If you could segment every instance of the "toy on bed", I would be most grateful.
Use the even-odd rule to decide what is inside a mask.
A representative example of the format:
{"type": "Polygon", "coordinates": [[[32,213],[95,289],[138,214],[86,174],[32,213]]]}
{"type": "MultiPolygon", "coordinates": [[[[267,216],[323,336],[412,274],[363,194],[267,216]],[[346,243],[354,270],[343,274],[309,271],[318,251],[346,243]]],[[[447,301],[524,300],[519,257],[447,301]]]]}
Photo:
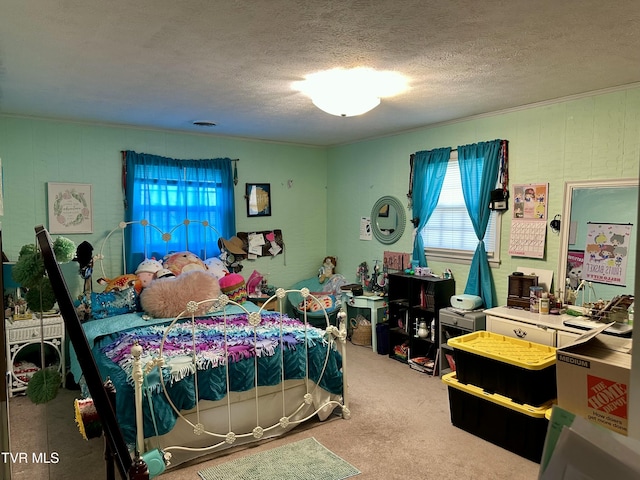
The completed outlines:
{"type": "Polygon", "coordinates": [[[164,268],[163,263],[153,258],[142,260],[138,266],[135,272],[137,276],[142,288],[148,287],[155,278],[157,273],[164,268]]]}
{"type": "MultiPolygon", "coordinates": [[[[173,277],[155,279],[140,295],[140,304],[144,311],[156,318],[173,318],[185,311],[189,302],[198,302],[219,296],[221,292],[218,280],[211,274],[202,270],[188,270],[173,277]]],[[[202,306],[197,310],[197,314],[206,313],[207,309],[202,306]]]]}
{"type": "Polygon", "coordinates": [[[174,275],[178,276],[182,273],[190,271],[207,271],[207,267],[204,261],[194,254],[188,251],[180,251],[182,252],[177,252],[167,255],[163,260],[163,267],[170,270],[174,275]]]}

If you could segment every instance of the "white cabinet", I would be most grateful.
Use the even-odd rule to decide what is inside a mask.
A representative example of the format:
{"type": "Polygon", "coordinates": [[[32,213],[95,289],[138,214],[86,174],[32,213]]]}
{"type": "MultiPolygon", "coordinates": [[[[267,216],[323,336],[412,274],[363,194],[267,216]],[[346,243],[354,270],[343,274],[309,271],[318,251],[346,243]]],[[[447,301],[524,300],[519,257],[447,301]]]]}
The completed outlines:
{"type": "Polygon", "coordinates": [[[9,395],[12,396],[27,389],[28,382],[33,373],[41,368],[41,338],[42,340],[46,367],[56,368],[60,372],[64,383],[65,369],[65,330],[62,316],[57,315],[52,317],[45,317],[41,323],[40,319],[35,318],[28,320],[5,321],[6,335],[6,345],[7,367],[10,378],[9,395]]]}
{"type": "Polygon", "coordinates": [[[551,346],[556,346],[556,330],[551,328],[521,322],[507,319],[490,315],[487,315],[487,330],[492,332],[511,337],[529,341],[540,344],[551,346]]]}
{"type": "Polygon", "coordinates": [[[557,333],[557,339],[556,346],[559,348],[565,346],[574,342],[580,335],[579,333],[576,333],[559,330],[557,333]]]}
{"type": "Polygon", "coordinates": [[[487,330],[492,332],[541,344],[556,347],[564,346],[572,342],[586,331],[565,325],[564,321],[573,318],[568,315],[546,315],[531,312],[528,310],[501,306],[485,310],[487,330]]]}

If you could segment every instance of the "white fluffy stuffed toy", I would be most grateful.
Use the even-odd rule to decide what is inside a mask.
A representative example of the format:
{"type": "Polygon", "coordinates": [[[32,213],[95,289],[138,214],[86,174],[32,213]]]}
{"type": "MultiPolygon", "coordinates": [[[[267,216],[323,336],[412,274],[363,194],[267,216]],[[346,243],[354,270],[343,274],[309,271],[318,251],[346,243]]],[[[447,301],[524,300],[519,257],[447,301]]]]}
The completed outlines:
{"type": "MultiPolygon", "coordinates": [[[[176,277],[159,278],[153,281],[140,295],[141,305],[145,312],[156,318],[174,318],[186,309],[187,303],[191,301],[197,302],[218,297],[221,293],[220,286],[215,276],[205,271],[196,270],[184,272],[176,277]]],[[[213,306],[209,302],[199,308],[195,315],[203,314],[213,306]]]]}

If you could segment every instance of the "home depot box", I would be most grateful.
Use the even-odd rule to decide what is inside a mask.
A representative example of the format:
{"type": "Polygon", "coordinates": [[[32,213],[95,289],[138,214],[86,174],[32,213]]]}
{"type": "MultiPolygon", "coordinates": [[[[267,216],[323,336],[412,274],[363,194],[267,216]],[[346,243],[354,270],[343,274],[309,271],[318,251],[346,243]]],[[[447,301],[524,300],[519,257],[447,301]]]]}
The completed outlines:
{"type": "Polygon", "coordinates": [[[600,333],[609,326],[605,324],[600,328],[588,332],[577,339],[574,343],[557,349],[556,373],[557,377],[557,402],[560,407],[611,430],[626,435],[628,418],[628,391],[631,363],[631,340],[600,333]]]}

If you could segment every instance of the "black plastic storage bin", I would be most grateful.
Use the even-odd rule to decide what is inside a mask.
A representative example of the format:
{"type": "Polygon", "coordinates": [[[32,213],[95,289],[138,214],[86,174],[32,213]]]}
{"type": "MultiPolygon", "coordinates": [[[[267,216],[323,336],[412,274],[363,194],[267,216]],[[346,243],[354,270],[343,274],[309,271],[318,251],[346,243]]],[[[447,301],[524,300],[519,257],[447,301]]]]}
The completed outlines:
{"type": "Polygon", "coordinates": [[[552,402],[536,407],[514,403],[507,398],[497,394],[490,394],[475,386],[462,384],[456,378],[456,371],[443,376],[442,380],[448,387],[451,422],[455,426],[534,462],[540,463],[548,426],[547,412],[552,406],[552,402]]]}
{"type": "Polygon", "coordinates": [[[535,406],[541,405],[557,398],[556,375],[556,348],[485,331],[478,331],[450,339],[446,343],[453,348],[456,367],[457,379],[460,383],[474,385],[490,393],[497,393],[506,397],[517,403],[535,406]]]}

